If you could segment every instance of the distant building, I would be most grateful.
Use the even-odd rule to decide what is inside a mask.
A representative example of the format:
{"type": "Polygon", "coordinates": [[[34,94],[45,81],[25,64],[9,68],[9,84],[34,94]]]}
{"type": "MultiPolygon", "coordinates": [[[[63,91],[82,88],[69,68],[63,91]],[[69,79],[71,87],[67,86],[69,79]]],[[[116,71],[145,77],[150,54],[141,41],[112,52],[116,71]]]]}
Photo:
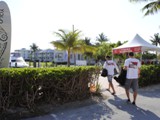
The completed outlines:
{"type": "Polygon", "coordinates": [[[13,52],[18,53],[24,58],[25,62],[26,61],[30,60],[31,50],[28,50],[24,48],[23,48],[19,50],[16,50],[13,52]]]}
{"type": "MultiPolygon", "coordinates": [[[[57,50],[50,49],[42,50],[41,49],[36,51],[35,55],[34,53],[33,55],[31,50],[27,50],[26,48],[21,48],[23,49],[15,50],[14,52],[18,53],[23,57],[25,61],[34,61],[34,60],[42,62],[54,62],[58,64],[65,63],[67,63],[68,59],[68,55],[67,51],[57,50]]],[[[85,60],[83,54],[77,53],[76,54],[72,53],[71,52],[70,59],[70,63],[72,64],[76,63],[76,60],[85,60]]],[[[86,63],[95,64],[95,60],[93,59],[89,60],[86,61],[88,62],[86,63]]]]}
{"type": "MultiPolygon", "coordinates": [[[[67,63],[68,59],[68,55],[67,51],[54,50],[54,62],[57,63],[67,63]]],[[[75,53],[71,53],[70,56],[70,63],[73,64],[75,63],[75,60],[84,60],[84,58],[82,54],[78,53],[74,54],[75,53]]]]}
{"type": "Polygon", "coordinates": [[[52,62],[54,58],[54,50],[50,49],[48,49],[44,50],[38,51],[37,55],[37,59],[42,62],[52,62]]]}

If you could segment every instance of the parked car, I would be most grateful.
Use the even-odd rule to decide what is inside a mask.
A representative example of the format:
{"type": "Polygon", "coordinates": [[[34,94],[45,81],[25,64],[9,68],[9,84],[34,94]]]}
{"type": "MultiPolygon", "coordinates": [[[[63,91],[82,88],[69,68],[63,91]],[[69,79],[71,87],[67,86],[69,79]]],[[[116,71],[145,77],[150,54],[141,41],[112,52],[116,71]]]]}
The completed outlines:
{"type": "Polygon", "coordinates": [[[23,58],[24,57],[12,57],[11,55],[10,60],[10,67],[17,67],[18,68],[29,67],[29,66],[25,61],[23,58]]]}

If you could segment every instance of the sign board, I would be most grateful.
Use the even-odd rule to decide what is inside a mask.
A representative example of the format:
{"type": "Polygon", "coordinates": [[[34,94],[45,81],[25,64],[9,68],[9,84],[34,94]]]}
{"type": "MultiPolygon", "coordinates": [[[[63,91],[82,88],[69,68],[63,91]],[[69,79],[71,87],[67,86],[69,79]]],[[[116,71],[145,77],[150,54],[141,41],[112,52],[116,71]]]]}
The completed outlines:
{"type": "Polygon", "coordinates": [[[140,46],[138,47],[130,47],[126,48],[128,47],[124,48],[114,49],[113,52],[113,54],[119,54],[129,52],[141,52],[141,47],[140,46]]]}
{"type": "Polygon", "coordinates": [[[11,43],[11,19],[10,12],[8,6],[4,1],[0,1],[0,68],[10,67],[9,66],[10,53],[11,43]]]}
{"type": "Polygon", "coordinates": [[[76,65],[79,66],[86,66],[87,65],[87,61],[85,60],[76,60],[76,65]]]}

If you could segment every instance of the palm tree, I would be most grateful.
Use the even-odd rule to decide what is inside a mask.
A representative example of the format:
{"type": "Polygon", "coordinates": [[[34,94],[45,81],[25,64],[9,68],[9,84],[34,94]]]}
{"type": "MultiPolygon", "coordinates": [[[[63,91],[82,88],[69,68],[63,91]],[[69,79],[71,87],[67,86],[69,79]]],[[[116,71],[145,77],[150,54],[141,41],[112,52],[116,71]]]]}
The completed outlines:
{"type": "Polygon", "coordinates": [[[107,38],[108,37],[103,34],[105,33],[101,33],[101,35],[100,33],[98,37],[96,37],[96,40],[100,42],[100,43],[109,41],[109,39],[107,38]]]}
{"type": "MultiPolygon", "coordinates": [[[[151,36],[150,42],[151,40],[152,44],[157,46],[160,45],[160,38],[159,33],[154,34],[154,37],[151,36]]],[[[157,53],[158,54],[156,51],[156,57],[157,57],[157,53]]],[[[157,58],[156,58],[156,59],[157,59],[157,58]]]]}
{"type": "Polygon", "coordinates": [[[154,34],[154,37],[151,36],[150,42],[151,40],[152,44],[157,46],[160,45],[160,37],[159,33],[154,34]]]}
{"type": "Polygon", "coordinates": [[[70,32],[66,32],[65,30],[60,29],[59,32],[55,32],[56,35],[58,35],[56,36],[60,38],[60,40],[50,42],[52,43],[50,44],[52,44],[58,49],[63,50],[67,50],[68,54],[68,61],[67,63],[69,68],[70,64],[70,56],[71,52],[81,51],[79,50],[83,49],[77,44],[79,44],[78,40],[79,42],[80,33],[81,31],[76,30],[72,29],[74,30],[70,32]]]}
{"type": "Polygon", "coordinates": [[[90,41],[91,39],[87,37],[86,36],[83,42],[82,40],[83,44],[82,42],[83,45],[82,45],[84,53],[85,58],[89,61],[89,65],[90,63],[90,58],[94,58],[92,57],[95,56],[97,49],[97,47],[93,45],[92,44],[90,41]]]}
{"type": "Polygon", "coordinates": [[[92,45],[90,41],[91,39],[87,37],[85,37],[84,40],[87,45],[92,45]]]}
{"type": "Polygon", "coordinates": [[[35,54],[38,49],[38,47],[34,42],[31,46],[30,44],[31,54],[31,58],[33,53],[34,55],[34,67],[36,67],[35,62],[35,56],[36,58],[35,54]]]}
{"type": "MultiPolygon", "coordinates": [[[[151,2],[146,5],[142,8],[142,12],[143,11],[147,10],[146,11],[144,15],[145,16],[159,12],[157,11],[160,10],[160,0],[156,0],[156,1],[151,2]]],[[[138,2],[143,1],[141,0],[130,0],[130,2],[138,2]]],[[[144,1],[148,1],[150,0],[142,0],[144,1]]]]}

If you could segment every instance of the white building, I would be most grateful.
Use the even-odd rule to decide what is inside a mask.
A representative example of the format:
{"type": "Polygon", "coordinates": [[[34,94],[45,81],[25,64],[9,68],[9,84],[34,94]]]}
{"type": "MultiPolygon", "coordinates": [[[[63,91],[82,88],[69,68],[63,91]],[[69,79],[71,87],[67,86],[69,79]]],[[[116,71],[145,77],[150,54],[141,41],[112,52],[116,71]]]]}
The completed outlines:
{"type": "MultiPolygon", "coordinates": [[[[68,55],[67,51],[54,50],[54,62],[57,63],[67,63],[68,59],[68,55]]],[[[73,64],[74,64],[76,60],[84,60],[84,58],[82,54],[77,53],[75,54],[71,53],[70,58],[70,63],[73,64]]]]}
{"type": "Polygon", "coordinates": [[[23,48],[19,50],[15,50],[14,52],[16,53],[20,53],[20,55],[25,59],[23,60],[27,60],[26,61],[31,59],[31,55],[30,57],[31,53],[31,50],[28,50],[24,48],[23,48]]]}
{"type": "MultiPolygon", "coordinates": [[[[26,61],[32,60],[33,62],[34,58],[36,61],[45,62],[52,62],[54,61],[56,63],[67,63],[68,59],[68,56],[67,51],[57,50],[50,49],[42,50],[37,50],[35,54],[32,54],[31,55],[32,51],[30,50],[28,50],[24,48],[17,50],[15,50],[16,53],[20,53],[20,54],[24,59],[26,61]],[[35,57],[33,56],[35,55],[35,57]]],[[[84,58],[82,54],[78,53],[75,54],[71,53],[70,58],[70,63],[72,64],[76,63],[76,60],[84,60],[84,58]]],[[[96,63],[95,62],[93,59],[89,62],[92,64],[96,63]]],[[[87,62],[88,64],[88,61],[87,62]]]]}
{"type": "Polygon", "coordinates": [[[54,50],[50,49],[48,49],[44,50],[38,51],[37,55],[37,59],[42,62],[52,62],[54,58],[54,50]]]}

